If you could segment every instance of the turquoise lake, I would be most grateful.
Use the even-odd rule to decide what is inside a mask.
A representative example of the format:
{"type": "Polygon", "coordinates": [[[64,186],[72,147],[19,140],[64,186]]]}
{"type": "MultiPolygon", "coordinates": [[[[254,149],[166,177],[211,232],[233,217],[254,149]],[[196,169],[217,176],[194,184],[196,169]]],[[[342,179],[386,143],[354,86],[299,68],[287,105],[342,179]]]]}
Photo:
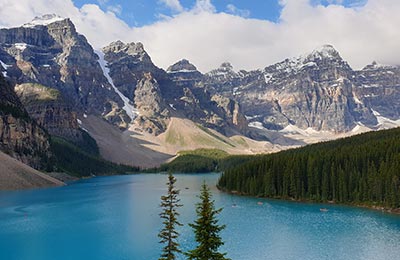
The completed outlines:
{"type": "MultiPolygon", "coordinates": [[[[160,198],[166,190],[167,175],[143,175],[100,177],[78,181],[64,187],[36,190],[9,192],[0,192],[0,259],[56,260],[67,259],[117,259],[152,260],[158,259],[160,251],[157,235],[162,223],[158,217],[160,198]]],[[[326,259],[349,260],[393,260],[400,259],[400,217],[370,210],[341,206],[299,203],[234,196],[220,192],[215,187],[219,174],[202,174],[200,175],[177,175],[177,185],[181,192],[181,202],[185,205],[181,209],[180,221],[186,225],[179,229],[181,235],[179,241],[183,251],[195,248],[195,243],[191,228],[187,225],[195,219],[195,204],[198,200],[197,195],[204,179],[211,187],[217,207],[225,208],[220,215],[220,223],[228,225],[221,235],[226,244],[220,250],[228,253],[228,257],[234,260],[318,260],[326,259]],[[319,208],[328,208],[329,212],[321,212],[319,208]]]]}

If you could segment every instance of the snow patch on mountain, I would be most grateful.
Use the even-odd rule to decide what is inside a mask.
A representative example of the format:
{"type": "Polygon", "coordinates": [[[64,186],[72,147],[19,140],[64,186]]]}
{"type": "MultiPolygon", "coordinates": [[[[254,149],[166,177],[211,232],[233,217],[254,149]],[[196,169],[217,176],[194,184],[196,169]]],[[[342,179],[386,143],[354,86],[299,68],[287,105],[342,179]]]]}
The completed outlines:
{"type": "Polygon", "coordinates": [[[25,43],[15,43],[14,46],[15,48],[20,50],[23,51],[27,48],[28,45],[25,43]]]}
{"type": "Polygon", "coordinates": [[[171,74],[172,73],[188,73],[197,72],[197,70],[193,70],[183,69],[182,70],[176,71],[168,71],[166,72],[171,74]]]}
{"type": "Polygon", "coordinates": [[[260,129],[262,130],[265,129],[262,123],[257,121],[253,122],[251,122],[247,125],[250,127],[260,129]]]}
{"type": "Polygon", "coordinates": [[[398,127],[400,126],[400,119],[396,120],[393,120],[382,116],[378,111],[372,110],[373,114],[376,116],[378,123],[377,127],[380,129],[388,129],[398,127]]]}
{"type": "Polygon", "coordinates": [[[356,122],[356,126],[349,132],[353,134],[358,134],[367,132],[372,131],[372,129],[366,126],[362,123],[360,122],[356,122]]]}
{"type": "Polygon", "coordinates": [[[101,51],[96,51],[99,57],[99,63],[102,69],[104,75],[114,90],[120,97],[123,100],[124,104],[123,109],[131,119],[132,120],[134,120],[139,114],[138,110],[131,104],[129,99],[116,88],[114,84],[112,79],[109,74],[109,69],[107,65],[108,65],[104,58],[104,53],[101,51]]]}
{"type": "Polygon", "coordinates": [[[302,129],[295,125],[290,124],[283,129],[278,132],[289,135],[300,135],[305,137],[316,136],[324,136],[324,137],[328,134],[333,134],[333,131],[332,133],[327,131],[318,131],[310,127],[309,127],[306,129],[302,129]]]}
{"type": "Polygon", "coordinates": [[[24,24],[23,27],[30,27],[41,26],[45,26],[55,22],[64,20],[66,19],[62,17],[55,14],[44,14],[46,15],[36,17],[29,23],[24,24]]]}
{"type": "Polygon", "coordinates": [[[4,63],[4,62],[0,60],[0,62],[1,66],[6,70],[2,72],[2,73],[4,77],[7,77],[7,70],[10,66],[11,68],[11,65],[8,65],[4,63]]]}

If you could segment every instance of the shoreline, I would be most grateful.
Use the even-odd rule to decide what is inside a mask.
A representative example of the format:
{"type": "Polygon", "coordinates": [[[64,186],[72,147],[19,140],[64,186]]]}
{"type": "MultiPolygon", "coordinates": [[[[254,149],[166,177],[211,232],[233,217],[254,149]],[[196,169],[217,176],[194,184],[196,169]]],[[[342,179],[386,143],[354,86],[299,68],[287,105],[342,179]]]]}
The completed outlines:
{"type": "Polygon", "coordinates": [[[305,199],[299,200],[291,198],[281,198],[277,197],[275,198],[259,196],[254,196],[242,193],[235,191],[229,191],[222,188],[217,185],[216,184],[217,189],[222,192],[233,195],[238,196],[254,198],[266,199],[270,200],[279,201],[294,202],[292,203],[317,204],[331,205],[340,206],[346,206],[354,208],[358,208],[370,210],[376,212],[380,212],[386,214],[394,215],[396,216],[400,216],[400,208],[387,208],[383,206],[374,206],[363,204],[341,203],[337,203],[333,201],[321,201],[307,200],[305,199]]]}

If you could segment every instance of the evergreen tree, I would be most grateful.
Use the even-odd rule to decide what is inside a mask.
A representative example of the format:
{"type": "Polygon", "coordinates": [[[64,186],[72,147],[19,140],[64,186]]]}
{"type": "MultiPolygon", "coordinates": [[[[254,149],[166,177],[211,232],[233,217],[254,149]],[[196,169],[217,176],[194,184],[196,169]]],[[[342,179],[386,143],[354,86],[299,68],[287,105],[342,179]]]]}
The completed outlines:
{"type": "Polygon", "coordinates": [[[260,195],[275,198],[294,199],[320,201],[333,201],[339,203],[348,203],[352,204],[381,206],[394,209],[400,207],[400,128],[367,133],[356,136],[285,151],[274,154],[259,156],[235,166],[225,169],[218,184],[218,188],[229,191],[233,191],[249,195],[260,195]]]}
{"type": "Polygon", "coordinates": [[[190,250],[186,255],[188,256],[190,260],[230,260],[224,256],[227,254],[218,252],[218,248],[224,244],[219,234],[225,227],[225,225],[218,225],[218,221],[217,216],[223,209],[215,209],[214,206],[214,200],[213,202],[208,186],[203,182],[201,193],[199,197],[202,200],[196,206],[196,211],[198,218],[193,224],[189,224],[194,230],[195,236],[198,246],[194,250],[190,250]]]}
{"type": "Polygon", "coordinates": [[[176,254],[181,253],[181,251],[179,248],[179,244],[177,241],[179,234],[176,230],[176,226],[183,226],[177,219],[178,215],[177,208],[181,207],[180,199],[178,199],[179,191],[175,188],[176,178],[170,173],[169,173],[167,185],[168,189],[167,195],[161,197],[161,205],[162,211],[159,215],[163,221],[163,228],[158,235],[160,239],[160,243],[165,245],[162,251],[161,258],[160,256],[159,260],[176,260],[176,254]]]}

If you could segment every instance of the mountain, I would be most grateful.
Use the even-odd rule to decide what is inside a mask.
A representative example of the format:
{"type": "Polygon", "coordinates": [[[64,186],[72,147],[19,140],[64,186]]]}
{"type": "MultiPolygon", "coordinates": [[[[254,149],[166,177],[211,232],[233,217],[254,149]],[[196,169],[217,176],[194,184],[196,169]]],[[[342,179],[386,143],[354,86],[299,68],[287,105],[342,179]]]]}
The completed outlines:
{"type": "Polygon", "coordinates": [[[392,120],[396,120],[400,118],[400,104],[398,101],[400,97],[400,68],[395,66],[390,66],[380,65],[374,62],[367,66],[360,71],[356,72],[356,87],[355,91],[360,100],[373,110],[378,112],[381,115],[392,120]]]}
{"type": "Polygon", "coordinates": [[[325,45],[301,56],[285,60],[258,70],[237,72],[229,62],[225,62],[218,68],[203,74],[189,60],[181,59],[164,70],[156,66],[142,43],[127,43],[117,40],[99,50],[94,50],[85,37],[77,32],[71,20],[53,15],[45,15],[17,28],[0,29],[0,70],[15,90],[21,100],[19,104],[37,124],[53,136],[59,137],[78,145],[92,136],[96,139],[102,156],[115,162],[147,167],[156,166],[172,157],[179,151],[197,148],[215,148],[228,150],[232,153],[264,153],[347,136],[367,131],[394,127],[400,125],[399,98],[400,71],[398,67],[380,65],[373,63],[358,71],[352,69],[333,46],[325,45]]]}
{"type": "Polygon", "coordinates": [[[135,123],[147,132],[157,135],[165,131],[171,117],[180,117],[187,118],[208,127],[217,129],[222,132],[237,131],[244,133],[247,126],[243,115],[240,115],[240,106],[233,101],[220,97],[212,97],[211,93],[202,88],[196,86],[204,77],[193,64],[186,60],[182,60],[172,65],[165,71],[159,68],[154,64],[141,43],[125,43],[117,41],[102,49],[110,77],[115,87],[132,103],[136,110],[135,123]]]}
{"type": "Polygon", "coordinates": [[[122,127],[126,126],[131,121],[122,108],[123,102],[112,88],[102,71],[97,56],[85,37],[77,32],[74,25],[69,19],[64,19],[51,14],[37,18],[32,22],[21,27],[0,30],[0,61],[8,78],[18,84],[27,83],[34,83],[59,90],[62,94],[64,100],[74,108],[79,115],[90,113],[100,116],[112,123],[122,127]]]}
{"type": "Polygon", "coordinates": [[[242,71],[238,73],[234,73],[231,66],[226,65],[209,73],[206,85],[215,92],[221,91],[226,96],[237,100],[241,105],[246,116],[254,122],[259,122],[267,129],[280,130],[290,125],[294,125],[302,129],[312,128],[317,131],[346,132],[351,130],[359,123],[370,126],[376,125],[377,121],[371,109],[357,98],[356,94],[357,84],[354,71],[332,46],[326,45],[308,54],[292,59],[288,59],[260,70],[249,72],[242,71]]]}
{"type": "Polygon", "coordinates": [[[182,89],[184,94],[179,100],[184,102],[173,103],[175,109],[180,109],[186,112],[185,113],[186,117],[205,126],[215,129],[228,136],[234,132],[246,135],[248,134],[247,122],[242,112],[239,104],[229,97],[223,96],[218,93],[213,93],[206,89],[202,84],[205,78],[197,69],[196,67],[187,60],[184,59],[172,65],[167,70],[167,71],[174,83],[182,89]]]}

